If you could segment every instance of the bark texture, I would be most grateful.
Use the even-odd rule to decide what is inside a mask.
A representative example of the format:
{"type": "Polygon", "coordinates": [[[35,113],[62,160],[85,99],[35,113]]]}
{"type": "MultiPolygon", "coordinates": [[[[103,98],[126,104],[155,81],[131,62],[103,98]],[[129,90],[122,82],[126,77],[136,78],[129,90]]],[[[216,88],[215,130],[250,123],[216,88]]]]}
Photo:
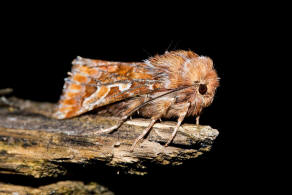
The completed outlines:
{"type": "Polygon", "coordinates": [[[63,181],[52,184],[51,184],[35,188],[33,187],[22,186],[18,185],[9,184],[1,183],[0,181],[0,194],[5,195],[38,195],[66,194],[75,195],[86,194],[107,195],[113,195],[114,193],[110,191],[106,188],[96,183],[84,184],[83,182],[77,181],[63,181]]]}
{"type": "Polygon", "coordinates": [[[73,166],[94,168],[96,170],[106,167],[110,167],[117,172],[123,172],[141,175],[145,174],[154,166],[174,166],[182,164],[185,161],[196,158],[201,155],[210,150],[213,142],[218,135],[218,131],[208,126],[197,126],[193,124],[183,124],[170,146],[164,148],[163,144],[169,139],[176,124],[175,122],[165,122],[157,123],[146,139],[137,145],[133,152],[130,151],[130,146],[148,124],[151,121],[147,119],[137,119],[129,120],[116,131],[110,134],[98,135],[93,134],[101,128],[109,127],[117,123],[119,119],[111,117],[99,116],[93,113],[89,113],[75,118],[63,120],[57,120],[50,117],[56,104],[48,103],[41,103],[13,98],[9,98],[4,101],[6,105],[0,105],[0,174],[9,175],[22,175],[37,178],[54,178],[68,175],[72,169],[68,168],[73,166]]]}

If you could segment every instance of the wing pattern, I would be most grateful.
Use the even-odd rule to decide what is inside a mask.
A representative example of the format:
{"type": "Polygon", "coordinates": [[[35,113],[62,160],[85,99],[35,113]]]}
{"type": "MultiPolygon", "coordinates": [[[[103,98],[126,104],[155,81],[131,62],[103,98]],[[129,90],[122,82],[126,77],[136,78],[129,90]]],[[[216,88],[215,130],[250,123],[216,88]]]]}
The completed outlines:
{"type": "Polygon", "coordinates": [[[158,79],[159,71],[155,71],[155,67],[147,65],[146,63],[136,63],[114,62],[99,60],[95,60],[78,57],[71,63],[73,64],[71,72],[69,73],[69,77],[65,79],[64,89],[58,105],[57,110],[54,115],[55,118],[61,119],[73,117],[102,106],[109,104],[128,98],[135,97],[135,96],[150,93],[155,90],[161,88],[160,78],[158,79]]]}

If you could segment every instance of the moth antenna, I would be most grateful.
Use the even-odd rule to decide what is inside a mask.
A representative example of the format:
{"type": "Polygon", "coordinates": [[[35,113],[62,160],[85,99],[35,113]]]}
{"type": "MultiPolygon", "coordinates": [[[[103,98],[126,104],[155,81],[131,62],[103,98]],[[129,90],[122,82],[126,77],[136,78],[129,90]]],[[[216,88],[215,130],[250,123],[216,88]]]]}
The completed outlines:
{"type": "Polygon", "coordinates": [[[141,49],[149,56],[151,56],[153,55],[144,48],[141,49]]]}
{"type": "Polygon", "coordinates": [[[172,40],[171,39],[170,43],[166,49],[166,52],[168,52],[174,41],[172,40]]]}
{"type": "Polygon", "coordinates": [[[132,111],[135,112],[147,104],[152,102],[157,99],[161,97],[163,97],[176,91],[178,91],[189,88],[195,86],[194,85],[188,86],[174,89],[163,94],[149,100],[143,103],[134,110],[132,111]]]}

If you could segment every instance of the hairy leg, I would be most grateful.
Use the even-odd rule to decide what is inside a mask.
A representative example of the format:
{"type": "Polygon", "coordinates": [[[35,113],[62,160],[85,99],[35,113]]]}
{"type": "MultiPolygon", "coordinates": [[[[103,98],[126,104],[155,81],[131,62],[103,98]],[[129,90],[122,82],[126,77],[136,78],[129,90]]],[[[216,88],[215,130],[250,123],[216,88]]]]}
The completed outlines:
{"type": "Polygon", "coordinates": [[[130,149],[131,152],[132,150],[133,152],[134,148],[139,141],[144,138],[145,135],[149,132],[150,132],[151,129],[157,120],[158,119],[152,118],[152,120],[150,124],[149,124],[147,128],[144,129],[142,134],[135,140],[130,149]]]}
{"type": "Polygon", "coordinates": [[[196,125],[199,125],[199,120],[200,116],[198,115],[196,118],[196,125]]]}
{"type": "Polygon", "coordinates": [[[101,129],[98,131],[94,133],[94,134],[98,135],[101,134],[110,133],[117,129],[127,120],[128,116],[123,117],[116,125],[115,125],[108,128],[102,129],[101,129]]]}
{"type": "Polygon", "coordinates": [[[138,98],[125,103],[123,101],[123,103],[119,105],[115,105],[112,109],[111,112],[119,112],[119,115],[123,115],[117,124],[108,128],[102,129],[101,129],[93,134],[95,134],[99,135],[100,134],[110,133],[121,127],[124,122],[135,112],[136,112],[139,107],[145,102],[149,100],[148,99],[147,97],[140,97],[142,98],[138,98]],[[123,111],[121,113],[121,110],[125,110],[123,111]],[[124,109],[125,108],[127,109],[124,109]]]}
{"type": "Polygon", "coordinates": [[[180,126],[186,115],[188,111],[188,109],[190,105],[191,104],[187,103],[184,110],[180,113],[177,124],[173,132],[171,137],[165,145],[166,146],[167,146],[171,143],[175,136],[180,126]]]}
{"type": "MultiPolygon", "coordinates": [[[[132,145],[130,150],[133,151],[137,143],[141,140],[149,133],[151,129],[154,125],[156,121],[160,119],[167,111],[170,107],[175,101],[175,98],[170,98],[172,99],[163,100],[159,100],[159,104],[157,101],[154,105],[159,112],[158,112],[153,116],[150,118],[152,119],[149,125],[145,128],[140,136],[136,139],[132,145]]],[[[151,111],[151,108],[150,109],[151,111]]]]}

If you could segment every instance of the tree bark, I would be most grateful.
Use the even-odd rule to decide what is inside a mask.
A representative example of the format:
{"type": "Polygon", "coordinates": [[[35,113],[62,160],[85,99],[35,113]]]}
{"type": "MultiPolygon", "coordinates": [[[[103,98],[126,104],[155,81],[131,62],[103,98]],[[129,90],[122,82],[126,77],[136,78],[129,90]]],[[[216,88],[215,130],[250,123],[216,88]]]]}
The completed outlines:
{"type": "Polygon", "coordinates": [[[0,174],[10,174],[31,176],[35,178],[57,177],[66,175],[70,170],[67,168],[68,164],[73,165],[91,166],[95,168],[102,167],[113,167],[118,173],[120,171],[132,174],[146,174],[151,166],[173,166],[182,164],[185,161],[196,158],[211,149],[212,144],[219,132],[209,126],[197,126],[193,124],[183,124],[179,130],[171,145],[167,147],[162,146],[171,136],[171,134],[176,124],[175,122],[163,122],[155,124],[149,135],[141,142],[136,147],[132,153],[129,147],[151,121],[147,119],[135,119],[127,121],[117,130],[110,134],[94,135],[99,129],[109,127],[117,123],[119,119],[112,117],[98,116],[93,113],[89,113],[75,118],[63,120],[57,120],[50,117],[55,107],[55,104],[49,103],[41,103],[13,98],[8,98],[9,106],[0,106],[0,174]]]}
{"type": "Polygon", "coordinates": [[[75,195],[86,194],[107,195],[113,195],[114,193],[110,191],[106,188],[98,184],[93,182],[88,184],[84,184],[83,182],[77,181],[63,181],[43,186],[39,187],[32,187],[24,186],[9,184],[1,183],[0,181],[0,194],[5,195],[5,194],[9,195],[13,194],[22,195],[28,195],[26,194],[35,195],[39,195],[66,194],[75,195]]]}

